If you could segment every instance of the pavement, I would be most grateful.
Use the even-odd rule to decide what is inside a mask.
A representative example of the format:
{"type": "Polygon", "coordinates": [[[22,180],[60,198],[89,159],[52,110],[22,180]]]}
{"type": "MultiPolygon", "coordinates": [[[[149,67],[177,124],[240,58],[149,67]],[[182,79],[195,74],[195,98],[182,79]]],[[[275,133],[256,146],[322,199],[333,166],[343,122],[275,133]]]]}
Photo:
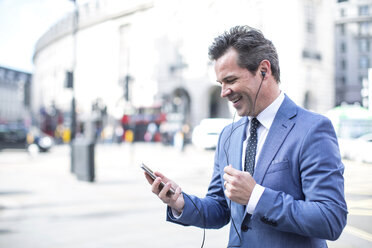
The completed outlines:
{"type": "MultiPolygon", "coordinates": [[[[51,152],[31,155],[23,151],[0,151],[0,248],[7,248],[116,248],[177,247],[181,248],[200,247],[203,239],[203,229],[176,225],[165,221],[165,207],[156,196],[152,194],[139,166],[142,161],[152,169],[160,171],[179,183],[184,191],[203,197],[207,190],[213,167],[214,152],[198,150],[192,146],[187,146],[183,152],[173,147],[147,143],[137,143],[133,144],[99,144],[95,148],[96,181],[92,182],[79,181],[70,171],[70,148],[66,145],[55,146],[51,152]]],[[[352,166],[358,170],[349,170],[346,191],[350,197],[349,210],[352,215],[351,222],[338,241],[328,243],[330,248],[372,247],[372,218],[372,185],[368,176],[372,171],[372,165],[364,166],[356,164],[352,166]]],[[[228,236],[228,226],[218,230],[206,230],[205,247],[226,247],[228,236]]]]}

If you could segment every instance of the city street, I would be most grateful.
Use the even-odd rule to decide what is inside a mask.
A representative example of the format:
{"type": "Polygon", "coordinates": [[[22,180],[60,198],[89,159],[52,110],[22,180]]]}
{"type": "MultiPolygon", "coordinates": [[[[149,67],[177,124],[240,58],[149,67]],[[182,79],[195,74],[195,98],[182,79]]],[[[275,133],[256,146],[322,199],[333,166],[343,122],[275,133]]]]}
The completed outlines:
{"type": "MultiPolygon", "coordinates": [[[[183,191],[203,197],[206,192],[213,166],[214,151],[202,151],[188,145],[182,153],[173,147],[147,143],[136,143],[134,144],[100,144],[95,147],[96,180],[94,183],[79,181],[70,171],[70,148],[66,145],[56,146],[48,153],[43,153],[32,156],[23,151],[7,150],[0,152],[0,248],[113,248],[172,247],[187,248],[200,247],[203,240],[203,229],[176,225],[165,221],[165,207],[156,196],[152,194],[139,165],[142,161],[151,168],[162,172],[182,186],[183,191]]],[[[372,247],[372,168],[372,164],[363,164],[345,160],[345,190],[349,209],[348,224],[339,240],[327,244],[332,248],[372,247]]],[[[206,248],[226,247],[229,227],[218,230],[206,230],[205,243],[206,248]]]]}

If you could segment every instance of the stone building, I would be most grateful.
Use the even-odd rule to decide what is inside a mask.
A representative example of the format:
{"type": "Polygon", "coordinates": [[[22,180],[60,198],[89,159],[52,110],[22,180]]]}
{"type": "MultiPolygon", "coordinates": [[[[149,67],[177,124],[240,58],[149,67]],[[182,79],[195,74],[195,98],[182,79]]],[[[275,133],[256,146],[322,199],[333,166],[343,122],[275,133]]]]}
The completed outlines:
{"type": "Polygon", "coordinates": [[[334,39],[333,32],[334,26],[332,13],[334,5],[332,1],[296,0],[285,1],[265,0],[233,0],[229,1],[217,0],[198,1],[194,0],[139,0],[135,1],[94,0],[78,4],[78,18],[74,26],[74,13],[68,15],[50,28],[37,42],[34,54],[33,101],[33,110],[36,114],[40,106],[48,106],[53,102],[61,109],[69,112],[72,93],[76,98],[78,118],[82,121],[91,115],[91,105],[99,99],[107,106],[107,113],[117,119],[130,107],[150,106],[160,104],[169,112],[181,113],[185,122],[194,127],[201,119],[209,117],[231,117],[233,112],[226,100],[219,98],[220,88],[216,82],[212,63],[207,58],[208,47],[215,36],[235,25],[248,25],[262,30],[266,37],[272,40],[278,51],[281,69],[281,88],[300,105],[312,110],[323,113],[334,106],[334,39]],[[73,71],[74,86],[73,91],[66,87],[66,75],[67,71],[73,71]]]}
{"type": "Polygon", "coordinates": [[[372,67],[372,0],[351,0],[347,1],[337,0],[335,40],[336,68],[335,78],[336,82],[336,104],[338,105],[343,102],[351,104],[356,103],[363,104],[362,89],[367,86],[368,78],[368,69],[372,67]]]}

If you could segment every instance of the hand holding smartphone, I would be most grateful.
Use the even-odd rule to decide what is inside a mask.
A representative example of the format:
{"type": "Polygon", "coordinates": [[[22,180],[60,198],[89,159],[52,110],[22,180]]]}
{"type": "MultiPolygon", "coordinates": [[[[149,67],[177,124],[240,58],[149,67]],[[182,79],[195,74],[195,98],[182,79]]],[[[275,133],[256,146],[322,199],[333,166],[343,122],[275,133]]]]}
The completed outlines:
{"type": "MultiPolygon", "coordinates": [[[[146,173],[147,174],[154,180],[156,179],[156,176],[151,169],[146,166],[146,165],[142,163],[141,166],[141,167],[146,173]]],[[[169,188],[171,189],[166,193],[169,194],[174,194],[175,192],[173,188],[169,188]]],[[[160,186],[159,184],[159,189],[162,190],[165,185],[164,182],[161,182],[160,186]]]]}

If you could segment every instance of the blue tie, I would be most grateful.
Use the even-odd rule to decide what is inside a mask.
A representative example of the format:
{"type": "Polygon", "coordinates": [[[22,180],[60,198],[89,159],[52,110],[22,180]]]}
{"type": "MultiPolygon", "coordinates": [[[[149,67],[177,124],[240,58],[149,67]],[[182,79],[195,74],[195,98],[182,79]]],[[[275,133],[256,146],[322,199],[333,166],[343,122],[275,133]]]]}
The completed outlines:
{"type": "Polygon", "coordinates": [[[260,122],[255,118],[251,119],[250,136],[247,143],[245,160],[244,169],[248,172],[253,176],[255,164],[256,151],[257,147],[257,139],[258,141],[257,134],[257,129],[260,124],[260,122]]]}

